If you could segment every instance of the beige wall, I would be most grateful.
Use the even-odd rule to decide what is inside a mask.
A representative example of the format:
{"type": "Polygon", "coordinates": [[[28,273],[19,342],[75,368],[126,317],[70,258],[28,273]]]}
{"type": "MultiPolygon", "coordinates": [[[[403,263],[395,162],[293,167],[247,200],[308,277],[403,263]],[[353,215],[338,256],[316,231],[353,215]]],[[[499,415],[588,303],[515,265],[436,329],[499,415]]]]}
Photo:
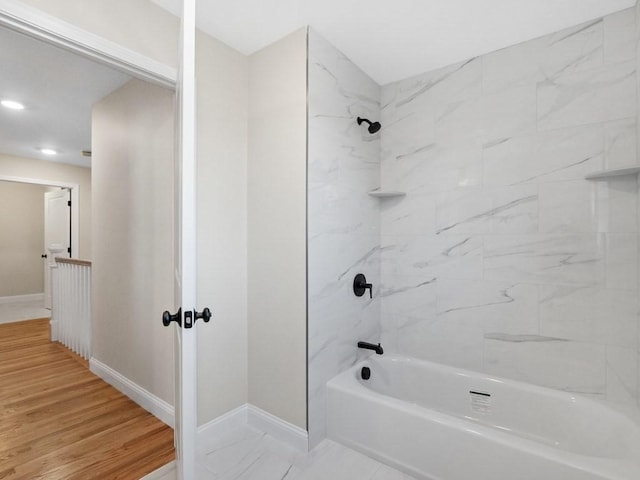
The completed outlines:
{"type": "Polygon", "coordinates": [[[43,261],[40,256],[44,251],[44,194],[46,187],[39,185],[0,181],[0,297],[36,294],[44,292],[44,278],[43,261]]]}
{"type": "Polygon", "coordinates": [[[165,401],[173,403],[173,344],[171,330],[162,326],[161,313],[173,305],[173,137],[174,127],[173,92],[138,80],[133,80],[95,104],[92,117],[93,185],[93,204],[92,341],[92,356],[165,401]]]}
{"type": "Polygon", "coordinates": [[[249,110],[248,231],[248,244],[249,402],[306,430],[306,131],[306,31],[302,29],[250,57],[249,110]]]}
{"type": "Polygon", "coordinates": [[[197,237],[198,259],[197,300],[199,309],[208,306],[213,310],[213,322],[198,327],[198,386],[199,424],[204,423],[247,402],[247,210],[247,142],[248,62],[246,57],[208,36],[202,34],[197,36],[196,55],[198,129],[197,138],[197,237]]]}
{"type": "Polygon", "coordinates": [[[35,179],[55,185],[61,183],[71,183],[79,185],[79,217],[78,221],[79,233],[79,257],[85,259],[91,259],[92,253],[91,226],[91,169],[46,161],[11,156],[0,154],[0,175],[4,176],[35,179]]]}

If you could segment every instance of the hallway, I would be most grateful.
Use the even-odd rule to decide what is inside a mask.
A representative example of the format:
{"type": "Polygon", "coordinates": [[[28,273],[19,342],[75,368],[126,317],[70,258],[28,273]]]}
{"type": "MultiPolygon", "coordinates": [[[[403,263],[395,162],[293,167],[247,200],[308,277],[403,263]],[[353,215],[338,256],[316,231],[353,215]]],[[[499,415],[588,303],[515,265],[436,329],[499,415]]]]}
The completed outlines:
{"type": "Polygon", "coordinates": [[[49,480],[64,479],[138,479],[174,459],[173,430],[167,426],[89,371],[87,363],[64,347],[49,340],[49,318],[0,325],[0,456],[0,479],[24,479],[45,478],[49,480]]]}

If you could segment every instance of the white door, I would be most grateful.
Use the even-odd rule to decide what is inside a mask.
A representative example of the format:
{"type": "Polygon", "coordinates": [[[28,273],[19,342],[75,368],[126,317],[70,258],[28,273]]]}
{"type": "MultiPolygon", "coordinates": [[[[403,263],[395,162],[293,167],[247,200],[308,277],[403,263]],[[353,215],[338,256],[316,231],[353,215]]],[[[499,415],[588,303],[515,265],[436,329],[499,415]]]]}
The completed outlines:
{"type": "Polygon", "coordinates": [[[71,223],[71,214],[70,191],[67,189],[61,189],[50,192],[45,192],[44,197],[44,260],[44,274],[45,308],[51,309],[51,271],[55,264],[55,257],[71,257],[70,231],[71,223]]]}
{"type": "Polygon", "coordinates": [[[173,318],[179,320],[182,326],[175,322],[170,323],[175,330],[174,352],[176,356],[175,375],[175,437],[177,474],[178,480],[196,480],[196,431],[197,427],[196,374],[196,332],[193,315],[196,304],[196,280],[195,171],[195,0],[183,0],[181,39],[181,58],[176,98],[177,102],[177,150],[175,175],[176,195],[175,216],[176,222],[175,243],[176,247],[175,266],[176,313],[173,318]]]}

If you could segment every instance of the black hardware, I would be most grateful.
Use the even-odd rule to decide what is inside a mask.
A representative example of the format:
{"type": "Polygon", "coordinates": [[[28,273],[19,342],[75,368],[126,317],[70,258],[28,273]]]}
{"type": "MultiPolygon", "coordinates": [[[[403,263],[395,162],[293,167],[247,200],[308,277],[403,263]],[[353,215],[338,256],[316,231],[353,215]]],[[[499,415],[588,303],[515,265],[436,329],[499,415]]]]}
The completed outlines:
{"type": "Polygon", "coordinates": [[[177,313],[172,315],[169,311],[164,311],[162,316],[163,326],[168,327],[172,321],[174,321],[180,326],[182,326],[182,309],[180,308],[177,313]]]}
{"type": "Polygon", "coordinates": [[[162,317],[164,326],[169,326],[172,321],[177,322],[179,326],[184,327],[186,329],[192,328],[198,319],[203,319],[204,323],[209,322],[212,315],[209,308],[204,308],[202,312],[192,311],[184,311],[184,324],[182,321],[182,309],[180,308],[176,314],[172,315],[167,311],[164,312],[162,317]]]}
{"type": "Polygon", "coordinates": [[[359,297],[364,295],[365,290],[369,288],[370,298],[372,298],[372,284],[366,282],[366,277],[361,272],[355,276],[353,284],[353,290],[355,295],[359,297]]]}
{"type": "Polygon", "coordinates": [[[45,259],[49,257],[48,256],[47,254],[43,254],[42,253],[41,258],[45,259]]]}
{"type": "Polygon", "coordinates": [[[371,371],[370,368],[365,366],[361,370],[361,378],[364,380],[369,380],[371,375],[371,371]]]}
{"type": "Polygon", "coordinates": [[[376,354],[381,355],[384,353],[383,349],[380,343],[376,344],[369,343],[367,342],[359,341],[357,345],[359,349],[360,348],[367,349],[375,351],[376,354]]]}
{"type": "Polygon", "coordinates": [[[199,319],[203,319],[203,320],[206,324],[210,319],[212,315],[210,309],[208,308],[204,308],[202,312],[200,313],[195,310],[194,311],[195,318],[194,323],[199,319]]]}
{"type": "Polygon", "coordinates": [[[71,200],[68,200],[67,204],[70,208],[72,205],[71,200]]]}
{"type": "Polygon", "coordinates": [[[184,325],[183,325],[185,329],[189,329],[193,327],[193,313],[190,311],[185,311],[184,316],[184,325]]]}
{"type": "Polygon", "coordinates": [[[380,122],[372,122],[369,120],[365,118],[357,117],[357,121],[358,125],[360,125],[364,122],[365,122],[369,125],[368,130],[369,134],[374,134],[380,130],[381,126],[380,122]]]}

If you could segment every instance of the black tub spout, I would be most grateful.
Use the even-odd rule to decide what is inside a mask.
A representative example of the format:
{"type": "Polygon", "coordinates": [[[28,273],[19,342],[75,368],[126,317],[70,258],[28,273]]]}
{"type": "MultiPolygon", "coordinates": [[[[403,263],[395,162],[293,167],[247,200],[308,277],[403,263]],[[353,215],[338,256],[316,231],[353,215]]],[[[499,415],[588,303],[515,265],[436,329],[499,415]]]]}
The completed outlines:
{"type": "Polygon", "coordinates": [[[359,341],[357,345],[359,349],[360,348],[367,349],[375,351],[376,354],[381,355],[383,354],[383,349],[380,343],[376,344],[369,343],[367,342],[359,341]]]}

